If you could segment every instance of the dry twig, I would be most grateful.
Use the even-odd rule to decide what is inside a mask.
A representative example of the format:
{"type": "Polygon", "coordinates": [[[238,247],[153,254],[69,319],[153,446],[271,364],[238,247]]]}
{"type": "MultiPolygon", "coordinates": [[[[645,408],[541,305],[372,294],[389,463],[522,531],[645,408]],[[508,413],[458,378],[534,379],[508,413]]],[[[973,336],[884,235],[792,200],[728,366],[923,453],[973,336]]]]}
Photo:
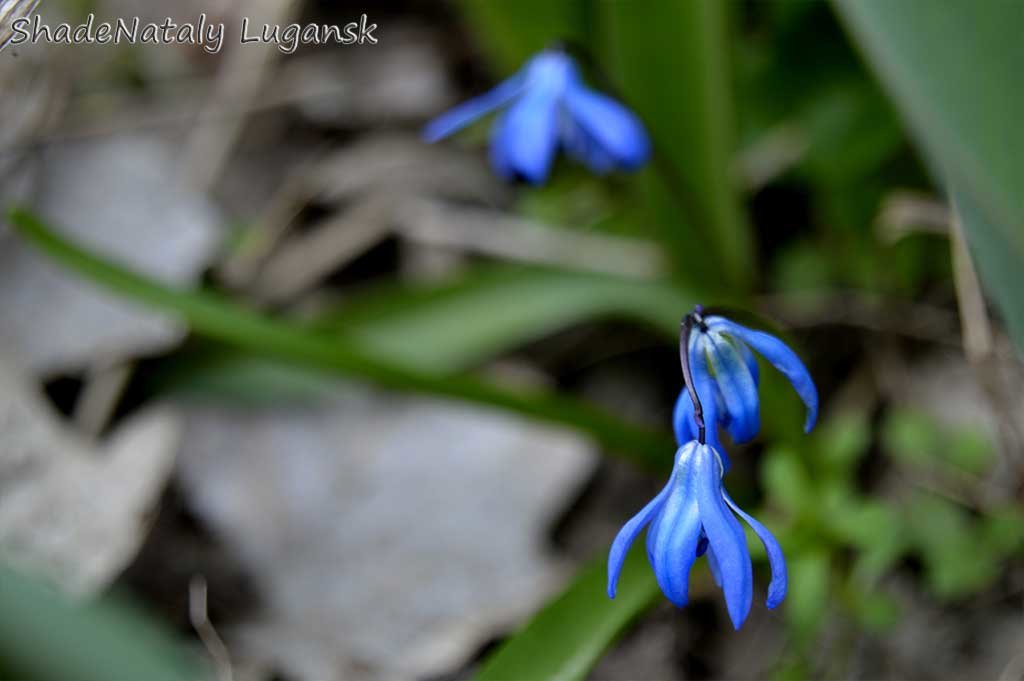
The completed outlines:
{"type": "Polygon", "coordinates": [[[205,577],[196,574],[189,582],[189,612],[190,622],[210,656],[215,666],[218,681],[233,681],[233,669],[228,649],[210,621],[208,615],[208,587],[205,577]]]}

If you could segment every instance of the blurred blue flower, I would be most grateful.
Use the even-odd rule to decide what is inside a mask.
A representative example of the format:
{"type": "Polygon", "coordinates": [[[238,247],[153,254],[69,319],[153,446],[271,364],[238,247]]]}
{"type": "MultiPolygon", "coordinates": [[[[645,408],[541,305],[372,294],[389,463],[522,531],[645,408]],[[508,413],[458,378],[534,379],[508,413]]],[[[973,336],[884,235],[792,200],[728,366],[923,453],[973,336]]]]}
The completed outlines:
{"type": "Polygon", "coordinates": [[[426,126],[423,135],[426,141],[434,142],[446,137],[490,112],[509,105],[494,124],[491,137],[491,161],[496,173],[507,179],[520,178],[534,184],[543,183],[547,178],[556,152],[559,148],[600,176],[615,170],[632,170],[644,165],[650,154],[650,143],[644,127],[635,115],[616,101],[584,86],[573,58],[561,50],[545,50],[534,57],[517,73],[488,92],[468,101],[441,115],[426,126]]]}
{"type": "MultiPolygon", "coordinates": [[[[818,407],[817,390],[806,367],[792,350],[776,337],[764,332],[750,329],[718,315],[704,316],[699,306],[692,316],[692,326],[688,341],[689,359],[694,386],[704,411],[704,422],[708,424],[706,440],[719,451],[723,451],[718,435],[718,426],[725,428],[735,443],[745,443],[757,435],[760,426],[758,389],[759,383],[758,365],[752,350],[756,351],[787,377],[808,409],[804,429],[808,433],[816,422],[818,407]]],[[[677,441],[681,444],[697,437],[693,403],[685,387],[676,402],[673,415],[673,424],[677,441]]],[[[724,461],[727,470],[729,465],[727,457],[724,461]]]]}
{"type": "Polygon", "coordinates": [[[621,529],[611,547],[608,564],[608,597],[614,599],[618,579],[627,551],[642,529],[647,525],[647,554],[660,588],[668,599],[679,608],[687,604],[689,573],[696,559],[705,552],[715,581],[724,592],[728,612],[735,628],[739,629],[749,613],[752,602],[752,567],[744,530],[736,514],[749,524],[766,548],[772,575],[766,602],[768,608],[774,608],[784,600],[787,587],[787,572],[781,547],[767,528],[740,509],[724,490],[722,483],[724,469],[717,450],[692,440],[678,449],[674,468],[666,487],[621,529]]]}

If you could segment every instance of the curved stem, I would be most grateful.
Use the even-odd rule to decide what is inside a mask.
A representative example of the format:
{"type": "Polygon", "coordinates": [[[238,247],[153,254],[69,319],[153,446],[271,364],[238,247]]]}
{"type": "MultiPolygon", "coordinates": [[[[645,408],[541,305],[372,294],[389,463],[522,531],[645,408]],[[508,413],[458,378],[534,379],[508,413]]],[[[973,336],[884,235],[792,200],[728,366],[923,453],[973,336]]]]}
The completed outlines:
{"type": "Polygon", "coordinates": [[[694,407],[694,418],[698,428],[698,440],[700,444],[706,444],[706,431],[703,413],[703,409],[694,384],[689,356],[689,340],[694,324],[702,324],[701,309],[699,305],[694,313],[687,314],[682,321],[680,335],[680,358],[685,384],[694,407]]]}

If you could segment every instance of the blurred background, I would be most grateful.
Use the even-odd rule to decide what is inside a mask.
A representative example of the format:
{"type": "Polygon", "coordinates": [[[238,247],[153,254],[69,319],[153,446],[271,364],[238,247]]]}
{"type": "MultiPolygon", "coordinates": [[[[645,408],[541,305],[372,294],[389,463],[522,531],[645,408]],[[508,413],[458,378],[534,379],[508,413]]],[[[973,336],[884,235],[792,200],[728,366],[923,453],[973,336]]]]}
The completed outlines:
{"type": "MultiPolygon", "coordinates": [[[[132,17],[227,23],[224,50],[212,55],[196,45],[17,45],[0,52],[0,201],[23,209],[0,233],[0,676],[31,679],[447,680],[470,679],[1020,678],[1024,672],[1023,382],[1012,334],[1019,316],[1020,226],[1015,214],[1024,148],[999,125],[1022,111],[999,75],[1019,72],[1021,49],[1001,40],[1021,27],[1020,3],[861,3],[671,0],[305,2],[268,0],[161,3],[143,0],[45,0],[37,9],[49,24],[132,17]],[[694,572],[691,605],[679,611],[663,600],[638,550],[613,603],[604,597],[604,555],[618,528],[661,488],[672,459],[671,408],[680,387],[678,320],[698,302],[747,309],[799,351],[817,382],[824,410],[817,430],[805,437],[801,402],[770,367],[762,371],[762,436],[731,451],[730,493],[779,537],[790,565],[790,595],[778,610],[765,609],[766,566],[755,542],[754,611],[737,633],[702,561],[694,572]],[[576,46],[588,82],[628,103],[649,126],[657,159],[638,175],[598,178],[563,160],[543,188],[502,184],[486,165],[487,123],[432,147],[418,139],[425,121],[512,74],[530,55],[560,39],[576,46]],[[366,12],[379,44],[304,46],[292,53],[236,41],[241,24],[347,24],[366,12]],[[903,68],[918,54],[935,60],[920,74],[903,68]]],[[[6,1],[0,28],[34,3],[6,1]]]]}

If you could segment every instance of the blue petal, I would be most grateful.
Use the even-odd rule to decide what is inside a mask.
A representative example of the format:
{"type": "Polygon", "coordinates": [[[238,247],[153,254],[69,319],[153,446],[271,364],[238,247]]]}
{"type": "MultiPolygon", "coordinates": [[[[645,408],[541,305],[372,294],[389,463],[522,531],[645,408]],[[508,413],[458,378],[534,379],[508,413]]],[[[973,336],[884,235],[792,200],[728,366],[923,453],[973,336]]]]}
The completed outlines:
{"type": "Polygon", "coordinates": [[[587,166],[590,171],[597,175],[605,175],[615,169],[616,161],[587,131],[578,125],[569,116],[563,116],[561,120],[561,142],[562,146],[570,157],[587,166]]]}
{"type": "Polygon", "coordinates": [[[708,564],[714,580],[717,586],[721,587],[722,583],[721,578],[721,574],[717,559],[712,548],[709,547],[706,553],[708,564]]]}
{"type": "Polygon", "coordinates": [[[505,180],[512,181],[516,179],[516,174],[510,160],[507,156],[505,147],[502,142],[502,134],[504,129],[505,119],[507,114],[501,114],[494,124],[490,133],[490,145],[489,156],[492,168],[497,175],[505,180]]]}
{"type": "Polygon", "coordinates": [[[697,438],[697,431],[694,419],[694,412],[693,403],[688,390],[684,387],[681,391],[676,401],[673,411],[673,427],[678,447],[697,438]]]}
{"type": "Polygon", "coordinates": [[[519,177],[533,184],[541,184],[547,179],[557,146],[557,98],[546,92],[528,91],[506,111],[497,123],[498,127],[492,140],[492,162],[499,173],[519,177]]]}
{"type": "Polygon", "coordinates": [[[731,339],[744,361],[756,386],[759,385],[759,367],[756,358],[750,348],[743,342],[736,339],[731,339]]]}
{"type": "Polygon", "coordinates": [[[471,99],[457,106],[429,122],[424,128],[422,136],[425,141],[431,143],[441,140],[492,111],[508,103],[522,91],[526,80],[520,73],[500,83],[487,93],[471,99]]]}
{"type": "Polygon", "coordinates": [[[659,515],[656,534],[649,550],[654,559],[652,566],[658,583],[667,598],[678,607],[683,607],[688,601],[689,572],[696,559],[696,549],[701,527],[701,521],[694,489],[692,471],[697,443],[691,442],[680,448],[677,455],[674,485],[659,515]]]}
{"type": "Polygon", "coordinates": [[[795,353],[780,340],[771,334],[746,328],[722,317],[708,317],[707,322],[709,327],[731,335],[746,343],[763,356],[777,369],[787,377],[806,406],[808,411],[804,428],[805,432],[809,432],[816,422],[818,407],[818,397],[816,388],[806,367],[795,353]]]}
{"type": "Polygon", "coordinates": [[[675,469],[668,482],[659,494],[621,528],[611,546],[608,562],[608,577],[607,592],[609,598],[615,598],[617,583],[623,563],[630,547],[638,534],[662,508],[675,483],[676,475],[675,469]]]}
{"type": "Polygon", "coordinates": [[[655,561],[655,542],[658,535],[658,530],[662,516],[658,513],[654,518],[648,527],[646,539],[646,550],[648,561],[653,568],[655,561]]]}
{"type": "Polygon", "coordinates": [[[788,580],[785,558],[780,545],[770,531],[761,523],[738,507],[738,506],[723,489],[723,495],[726,502],[731,509],[748,523],[761,541],[767,553],[772,576],[767,595],[766,604],[769,609],[775,608],[782,602],[786,595],[788,580]]]}
{"type": "Polygon", "coordinates": [[[743,528],[726,506],[722,496],[721,473],[714,451],[706,446],[698,446],[695,456],[694,481],[701,520],[719,567],[721,584],[729,613],[735,628],[739,629],[749,613],[752,601],[752,567],[743,528]]]}
{"type": "MultiPolygon", "coordinates": [[[[709,372],[707,354],[705,347],[706,339],[698,338],[698,334],[694,334],[691,338],[689,355],[691,374],[698,397],[702,406],[705,425],[706,442],[720,453],[724,468],[728,471],[731,463],[721,444],[718,434],[718,425],[721,421],[718,390],[709,372]]],[[[694,431],[696,427],[694,422],[694,431]]]]}
{"type": "Polygon", "coordinates": [[[527,87],[531,90],[551,93],[560,97],[571,84],[579,81],[579,72],[573,59],[566,52],[555,49],[548,49],[535,55],[522,70],[527,80],[527,87]]]}
{"type": "Polygon", "coordinates": [[[638,168],[648,160],[650,153],[650,143],[646,132],[638,117],[615,100],[594,91],[576,81],[570,83],[564,94],[564,103],[570,114],[579,126],[585,130],[609,155],[615,159],[619,167],[629,170],[638,168]]]}
{"type": "Polygon", "coordinates": [[[759,428],[759,410],[757,386],[737,347],[716,331],[710,330],[706,335],[710,346],[709,358],[716,382],[730,417],[727,428],[734,441],[738,443],[747,442],[757,435],[759,428]]]}

